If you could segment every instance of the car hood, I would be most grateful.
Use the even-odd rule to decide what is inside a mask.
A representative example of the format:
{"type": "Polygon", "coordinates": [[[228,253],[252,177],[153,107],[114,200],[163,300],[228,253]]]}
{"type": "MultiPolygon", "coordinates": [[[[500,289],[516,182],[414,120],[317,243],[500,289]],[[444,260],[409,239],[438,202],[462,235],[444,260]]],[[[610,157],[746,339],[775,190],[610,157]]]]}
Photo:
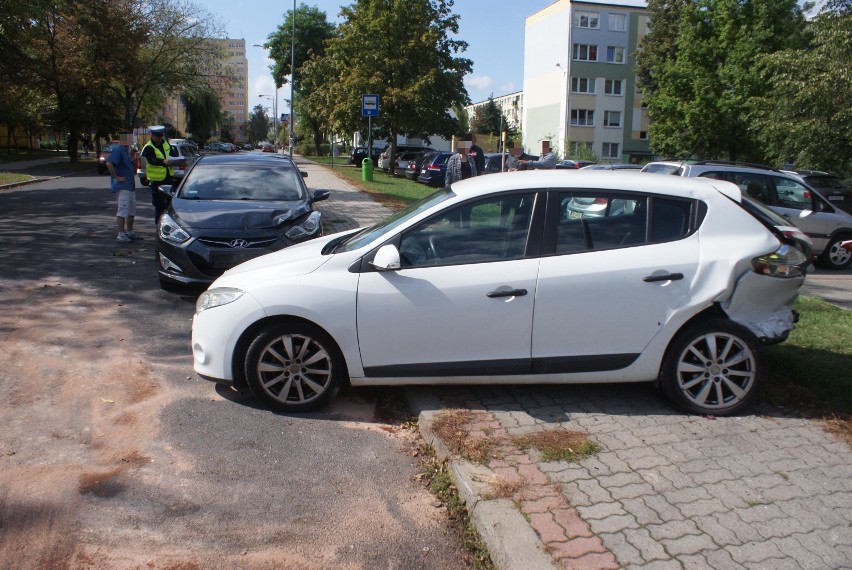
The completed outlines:
{"type": "Polygon", "coordinates": [[[199,229],[270,229],[279,227],[310,211],[309,203],[302,201],[235,201],[199,200],[176,198],[172,199],[172,208],[181,221],[192,228],[199,229]]]}
{"type": "Polygon", "coordinates": [[[335,235],[322,237],[288,247],[284,249],[249,260],[228,270],[215,282],[213,286],[233,286],[246,288],[251,284],[263,281],[269,277],[279,278],[284,277],[294,277],[312,272],[328,261],[334,255],[322,255],[322,249],[327,243],[339,235],[335,235]]]}

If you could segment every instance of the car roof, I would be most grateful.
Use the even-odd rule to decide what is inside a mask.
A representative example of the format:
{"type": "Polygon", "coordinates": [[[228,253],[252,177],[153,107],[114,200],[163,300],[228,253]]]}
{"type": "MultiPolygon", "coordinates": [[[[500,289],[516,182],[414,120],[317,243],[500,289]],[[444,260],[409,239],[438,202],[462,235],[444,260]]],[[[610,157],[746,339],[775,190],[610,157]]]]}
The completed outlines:
{"type": "Polygon", "coordinates": [[[667,175],[657,175],[632,171],[606,170],[574,171],[569,175],[560,170],[537,170],[493,174],[486,176],[472,178],[457,182],[452,185],[452,190],[461,197],[471,197],[497,192],[531,189],[575,189],[580,191],[603,189],[628,193],[635,192],[650,193],[698,199],[720,192],[740,202],[742,191],[735,185],[728,182],[706,178],[689,178],[667,175]]]}
{"type": "Polygon", "coordinates": [[[196,164],[202,164],[206,166],[221,165],[241,165],[270,166],[278,166],[288,168],[295,168],[295,164],[288,156],[282,155],[259,154],[255,153],[247,154],[223,154],[207,155],[200,158],[196,164]]]}

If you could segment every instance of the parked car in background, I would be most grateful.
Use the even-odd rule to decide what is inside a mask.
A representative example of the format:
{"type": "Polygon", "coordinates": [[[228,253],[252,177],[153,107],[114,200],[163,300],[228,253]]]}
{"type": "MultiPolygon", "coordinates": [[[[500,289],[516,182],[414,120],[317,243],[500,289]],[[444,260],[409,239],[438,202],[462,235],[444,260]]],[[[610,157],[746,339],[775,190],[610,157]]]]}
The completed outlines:
{"type": "Polygon", "coordinates": [[[804,171],[785,171],[783,172],[797,176],[822,195],[835,207],[848,213],[852,214],[852,189],[836,176],[820,171],[802,170],[804,171]]]}
{"type": "Polygon", "coordinates": [[[589,165],[596,164],[592,161],[584,160],[561,160],[556,163],[555,169],[579,169],[589,165]]]}
{"type": "Polygon", "coordinates": [[[485,383],[516,384],[607,382],[657,382],[674,405],[690,413],[719,416],[741,413],[754,398],[765,375],[762,347],[785,340],[798,317],[791,307],[803,282],[804,255],[742,208],[738,189],[724,181],[707,182],[627,173],[561,173],[541,171],[470,178],[438,191],[373,226],[315,240],[241,264],[217,279],[198,299],[192,327],[194,370],[204,378],[249,389],[254,396],[268,405],[287,412],[307,411],[325,405],[340,386],[485,383]],[[559,205],[578,197],[631,204],[593,217],[571,216],[559,205]]]}
{"type": "MultiPolygon", "coordinates": [[[[185,159],[181,164],[177,164],[170,167],[173,172],[173,177],[176,182],[180,181],[195,162],[201,156],[194,145],[184,142],[180,142],[173,145],[170,140],[170,157],[177,157],[185,159]]],[[[146,161],[140,157],[138,161],[137,174],[139,181],[142,186],[149,186],[150,183],[146,175],[146,161]]]]}
{"type": "Polygon", "coordinates": [[[268,142],[266,142],[261,144],[261,152],[264,153],[275,153],[275,148],[273,144],[268,142]]]}
{"type": "Polygon", "coordinates": [[[447,162],[452,153],[446,152],[431,152],[424,155],[417,181],[431,186],[440,187],[444,186],[446,174],[447,162]]]}
{"type": "Polygon", "coordinates": [[[485,153],[484,157],[485,161],[485,166],[484,170],[481,174],[487,174],[498,173],[502,171],[504,154],[507,158],[509,153],[485,153]]]}
{"type": "Polygon", "coordinates": [[[160,283],[165,289],[179,285],[208,285],[226,270],[245,261],[322,235],[321,213],[314,208],[315,202],[328,198],[329,190],[308,191],[302,174],[288,157],[253,154],[211,155],[200,158],[180,185],[169,188],[173,194],[170,207],[159,219],[156,241],[156,257],[160,283]]]}
{"type": "MultiPolygon", "coordinates": [[[[396,163],[394,171],[398,174],[402,174],[407,168],[410,162],[414,161],[427,151],[404,151],[397,154],[396,163]]],[[[379,168],[383,170],[389,171],[390,160],[389,151],[385,151],[380,155],[379,162],[379,168]]]]}
{"type": "Polygon", "coordinates": [[[643,166],[638,164],[616,163],[595,163],[597,164],[592,164],[581,167],[581,169],[586,170],[641,170],[643,166]]]}
{"type": "Polygon", "coordinates": [[[428,152],[424,152],[417,157],[413,160],[409,161],[409,163],[405,170],[405,175],[407,179],[412,180],[416,180],[420,174],[420,173],[424,160],[433,153],[428,152]]]}
{"type": "Polygon", "coordinates": [[[836,207],[800,177],[767,167],[726,161],[695,161],[689,162],[664,161],[648,163],[641,172],[647,173],[665,173],[688,177],[701,177],[729,181],[739,186],[742,194],[764,204],[784,219],[790,225],[796,226],[812,240],[814,253],[819,264],[830,269],[844,269],[852,263],[852,254],[841,246],[842,242],[852,238],[852,216],[836,207]]]}
{"type": "MultiPolygon", "coordinates": [[[[358,147],[353,147],[349,155],[347,163],[352,164],[358,167],[362,166],[363,159],[367,157],[367,149],[363,145],[358,147]]],[[[373,161],[373,165],[376,166],[378,162],[382,149],[374,145],[371,152],[371,157],[373,161]]]]}
{"type": "MultiPolygon", "coordinates": [[[[407,163],[401,166],[400,167],[399,161],[402,156],[407,154],[409,157],[411,153],[424,152],[428,152],[434,150],[421,145],[413,145],[401,144],[397,146],[396,152],[397,160],[396,170],[404,169],[407,165],[407,163]]],[[[390,153],[391,149],[389,145],[382,150],[379,156],[376,166],[380,169],[385,170],[389,170],[390,164],[390,153]]]]}
{"type": "Polygon", "coordinates": [[[98,158],[97,169],[98,174],[103,174],[107,172],[106,162],[112,150],[114,145],[118,145],[120,141],[112,141],[108,143],[105,143],[102,147],[98,158]]]}

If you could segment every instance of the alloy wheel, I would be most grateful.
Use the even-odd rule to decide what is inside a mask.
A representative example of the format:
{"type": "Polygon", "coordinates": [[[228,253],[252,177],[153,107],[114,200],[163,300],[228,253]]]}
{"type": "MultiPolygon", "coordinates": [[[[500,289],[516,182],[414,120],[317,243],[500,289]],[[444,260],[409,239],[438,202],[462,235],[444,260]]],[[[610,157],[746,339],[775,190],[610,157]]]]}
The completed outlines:
{"type": "Polygon", "coordinates": [[[677,361],[676,374],[677,387],[685,399],[694,406],[706,410],[726,409],[736,406],[748,397],[754,385],[756,372],[756,357],[746,342],[734,334],[716,331],[701,335],[693,339],[681,353],[677,361]]]}

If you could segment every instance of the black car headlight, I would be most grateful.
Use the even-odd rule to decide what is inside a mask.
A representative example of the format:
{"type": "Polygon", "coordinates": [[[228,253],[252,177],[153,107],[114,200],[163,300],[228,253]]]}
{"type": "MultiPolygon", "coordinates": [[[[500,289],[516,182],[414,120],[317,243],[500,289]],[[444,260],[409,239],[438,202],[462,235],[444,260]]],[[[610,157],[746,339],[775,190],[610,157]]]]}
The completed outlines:
{"type": "Polygon", "coordinates": [[[313,211],[302,221],[286,231],[285,235],[292,240],[298,240],[315,236],[319,231],[321,227],[321,213],[317,211],[313,211]]]}
{"type": "Polygon", "coordinates": [[[161,240],[178,245],[186,242],[192,238],[191,234],[181,226],[168,214],[165,213],[161,215],[158,225],[158,233],[161,240]]]}

